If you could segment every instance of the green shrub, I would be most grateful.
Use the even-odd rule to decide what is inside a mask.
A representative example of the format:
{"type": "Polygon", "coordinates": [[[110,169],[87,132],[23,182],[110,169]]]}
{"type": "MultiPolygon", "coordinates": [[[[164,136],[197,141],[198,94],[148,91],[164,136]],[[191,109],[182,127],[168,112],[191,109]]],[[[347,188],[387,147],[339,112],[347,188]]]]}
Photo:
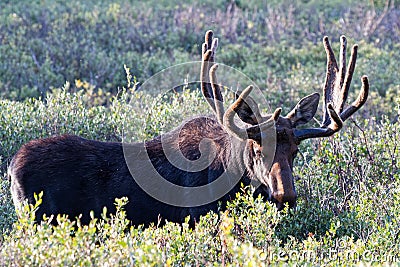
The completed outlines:
{"type": "MultiPolygon", "coordinates": [[[[398,1],[392,1],[384,15],[386,1],[357,2],[350,0],[325,3],[318,1],[202,1],[122,1],[21,1],[0,1],[0,108],[0,265],[22,266],[129,265],[174,266],[213,265],[252,266],[275,265],[367,265],[400,262],[400,125],[399,121],[400,109],[398,63],[399,59],[398,1]],[[201,37],[208,28],[213,28],[221,44],[217,60],[243,72],[260,87],[269,105],[263,108],[264,112],[282,105],[284,114],[290,111],[300,98],[315,91],[320,92],[325,78],[325,54],[321,41],[322,35],[329,35],[333,48],[337,53],[339,36],[346,33],[349,45],[359,42],[359,56],[349,99],[354,100],[360,87],[359,77],[364,74],[369,76],[371,87],[369,99],[363,108],[347,121],[341,132],[330,138],[303,141],[294,168],[296,188],[299,196],[296,210],[286,210],[278,213],[272,204],[252,197],[251,188],[243,188],[237,199],[231,201],[225,210],[203,216],[193,230],[186,223],[179,225],[168,222],[165,226],[131,227],[125,217],[126,199],[116,200],[117,213],[112,215],[106,213],[85,226],[61,216],[57,216],[58,226],[34,224],[33,212],[38,205],[24,205],[17,215],[12,202],[7,167],[12,157],[22,144],[32,139],[67,133],[104,141],[139,141],[148,140],[177,126],[185,119],[210,112],[200,93],[185,81],[180,89],[168,91],[168,83],[161,81],[153,91],[142,86],[144,81],[159,71],[174,64],[199,59],[201,37]],[[383,20],[374,25],[381,13],[383,20]]],[[[228,75],[219,77],[222,83],[229,83],[232,77],[228,75]]],[[[225,98],[227,103],[231,102],[232,95],[226,90],[225,98]]]]}
{"type": "Polygon", "coordinates": [[[314,74],[314,64],[324,67],[324,61],[314,61],[324,57],[321,45],[316,51],[311,44],[319,43],[323,35],[328,35],[336,41],[342,33],[358,42],[370,44],[371,50],[375,49],[374,55],[365,57],[375,62],[372,68],[366,62],[367,74],[377,68],[390,70],[378,74],[374,80],[386,80],[385,84],[375,84],[382,96],[392,79],[398,84],[395,59],[373,58],[385,49],[393,51],[390,56],[398,59],[398,5],[392,4],[386,11],[382,1],[374,1],[375,5],[350,1],[333,1],[328,4],[317,1],[310,1],[295,3],[291,1],[252,1],[246,4],[241,1],[172,2],[150,1],[146,2],[122,0],[118,1],[43,1],[32,1],[20,0],[11,2],[7,1],[0,2],[0,96],[20,100],[35,96],[45,97],[48,90],[61,87],[66,81],[72,82],[78,79],[87,81],[98,89],[115,94],[125,85],[124,63],[129,66],[141,82],[159,71],[172,65],[199,59],[201,37],[207,29],[213,29],[219,37],[226,55],[221,55],[226,62],[250,75],[262,88],[266,87],[266,80],[273,80],[278,72],[278,78],[287,77],[287,72],[299,63],[306,66],[306,73],[314,74]]]}
{"type": "MultiPolygon", "coordinates": [[[[188,224],[178,225],[170,223],[163,227],[130,227],[123,210],[124,200],[117,201],[118,211],[115,215],[104,214],[103,219],[94,219],[87,227],[58,216],[59,226],[55,227],[47,224],[35,225],[32,216],[35,206],[24,206],[17,221],[11,200],[8,181],[3,179],[1,191],[0,225],[2,233],[0,254],[1,264],[28,265],[182,265],[210,265],[214,264],[253,265],[292,263],[332,265],[375,261],[380,263],[399,261],[400,191],[400,125],[398,120],[392,121],[385,117],[379,120],[375,118],[357,121],[351,118],[340,133],[331,138],[305,141],[295,167],[296,185],[299,196],[297,209],[278,213],[272,204],[253,198],[248,188],[243,188],[243,192],[229,204],[225,212],[210,213],[202,217],[195,229],[189,229],[188,224]]],[[[184,91],[179,94],[154,96],[126,90],[108,100],[110,106],[93,106],[93,96],[85,95],[85,91],[68,94],[68,86],[48,96],[46,103],[36,100],[28,100],[24,102],[2,101],[1,125],[5,125],[2,140],[2,163],[15,152],[19,145],[29,139],[57,133],[70,132],[99,140],[122,139],[122,126],[138,130],[137,140],[143,140],[169,130],[186,116],[183,111],[198,104],[200,113],[204,112],[198,91],[184,91]],[[151,116],[143,115],[138,110],[151,109],[151,116]],[[5,115],[18,114],[18,123],[5,115]],[[24,133],[23,129],[30,122],[32,126],[29,132],[24,133]],[[32,127],[40,123],[46,127],[32,127]]]]}

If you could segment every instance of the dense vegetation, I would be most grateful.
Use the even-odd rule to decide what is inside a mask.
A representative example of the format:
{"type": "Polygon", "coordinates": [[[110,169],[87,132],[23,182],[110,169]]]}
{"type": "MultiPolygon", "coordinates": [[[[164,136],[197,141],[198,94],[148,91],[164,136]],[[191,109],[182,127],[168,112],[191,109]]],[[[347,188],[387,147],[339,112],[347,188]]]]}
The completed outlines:
{"type": "MultiPolygon", "coordinates": [[[[7,1],[0,1],[0,179],[0,265],[34,266],[39,265],[168,265],[250,265],[294,263],[340,265],[364,262],[400,262],[400,76],[398,70],[400,59],[400,10],[398,1],[371,1],[363,4],[352,0],[323,2],[317,1],[222,1],[153,1],[139,2],[134,0],[108,1],[7,1]],[[251,197],[248,188],[222,213],[205,215],[195,229],[170,223],[163,227],[130,227],[124,216],[124,199],[116,201],[118,213],[114,215],[104,214],[103,219],[95,219],[87,226],[58,217],[59,227],[34,224],[33,212],[36,206],[26,206],[17,216],[12,203],[6,171],[11,158],[21,145],[31,139],[65,133],[74,133],[91,139],[120,141],[125,131],[134,132],[133,141],[146,140],[171,129],[186,118],[209,111],[198,90],[192,89],[182,76],[183,89],[170,94],[156,95],[142,84],[160,70],[175,64],[198,60],[203,33],[212,28],[221,41],[217,60],[243,72],[259,86],[271,107],[282,106],[285,114],[304,95],[321,90],[325,69],[325,56],[321,42],[323,35],[329,35],[333,46],[337,51],[339,35],[346,34],[349,45],[359,42],[359,57],[352,85],[352,100],[360,87],[360,75],[368,74],[371,84],[370,98],[364,108],[348,121],[342,131],[331,138],[303,142],[295,167],[296,185],[299,196],[297,210],[277,213],[272,205],[251,197]]],[[[156,89],[164,92],[170,89],[161,80],[156,89]]]]}

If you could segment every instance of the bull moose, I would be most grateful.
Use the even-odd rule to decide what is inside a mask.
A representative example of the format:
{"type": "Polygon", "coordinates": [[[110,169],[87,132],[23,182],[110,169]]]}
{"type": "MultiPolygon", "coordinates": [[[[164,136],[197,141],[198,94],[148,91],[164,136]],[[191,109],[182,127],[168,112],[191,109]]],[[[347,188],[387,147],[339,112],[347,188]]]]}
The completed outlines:
{"type": "Polygon", "coordinates": [[[295,207],[297,198],[292,171],[294,159],[301,141],[310,138],[331,136],[342,128],[343,123],[367,101],[369,86],[367,75],[361,78],[362,87],[357,99],[344,109],[356,63],[358,45],[354,45],[351,52],[350,61],[346,70],[346,38],[341,36],[339,66],[327,37],[322,38],[327,56],[326,80],[323,89],[323,120],[319,128],[297,128],[313,119],[318,106],[320,95],[316,93],[306,96],[285,116],[280,116],[281,108],[263,117],[254,99],[249,96],[252,85],[242,91],[228,108],[224,111],[222,90],[217,80],[217,67],[215,58],[218,41],[209,30],[202,46],[202,60],[200,74],[202,94],[215,114],[208,116],[200,116],[189,119],[176,129],[143,143],[98,142],[71,135],[64,135],[30,141],[21,147],[10,163],[9,172],[13,200],[16,207],[22,202],[35,203],[34,194],[44,191],[42,203],[36,212],[37,221],[41,221],[44,214],[66,214],[72,219],[81,216],[82,223],[89,223],[91,210],[98,217],[105,206],[111,212],[115,211],[114,202],[115,198],[127,197],[126,214],[133,225],[157,223],[160,217],[164,220],[181,223],[189,216],[192,225],[204,214],[224,207],[228,201],[234,198],[242,185],[248,185],[255,181],[259,184],[253,195],[262,195],[266,200],[274,202],[279,211],[286,206],[295,207]],[[169,152],[181,154],[188,163],[207,157],[208,165],[195,169],[185,169],[173,162],[169,152]]]}

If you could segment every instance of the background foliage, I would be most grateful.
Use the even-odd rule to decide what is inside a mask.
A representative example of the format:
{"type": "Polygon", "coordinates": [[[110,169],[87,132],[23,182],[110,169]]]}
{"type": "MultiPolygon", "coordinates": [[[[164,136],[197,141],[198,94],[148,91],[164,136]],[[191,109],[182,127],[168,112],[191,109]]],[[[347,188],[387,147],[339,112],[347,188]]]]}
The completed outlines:
{"type": "Polygon", "coordinates": [[[400,10],[398,1],[312,1],[202,1],[101,1],[7,1],[0,1],[0,165],[0,265],[183,265],[252,265],[293,263],[341,265],[363,261],[379,263],[400,261],[400,123],[400,80],[397,66],[400,58],[400,10]],[[247,188],[231,205],[226,212],[204,216],[195,230],[185,225],[168,224],[164,227],[129,227],[124,215],[124,200],[117,201],[118,214],[104,216],[103,220],[94,219],[89,226],[75,227],[77,223],[60,217],[58,227],[33,224],[32,212],[36,206],[26,206],[17,219],[11,199],[6,171],[10,159],[20,146],[31,139],[65,133],[74,133],[90,139],[120,141],[126,130],[136,133],[132,141],[147,140],[174,127],[190,116],[209,112],[198,91],[186,89],[166,95],[154,95],[140,88],[144,81],[159,71],[174,64],[198,60],[203,33],[212,28],[221,41],[217,60],[246,73],[259,86],[271,107],[282,106],[287,113],[301,97],[321,89],[325,68],[325,55],[321,42],[322,36],[328,35],[336,52],[340,34],[348,36],[349,46],[357,42],[360,48],[350,99],[354,97],[360,87],[359,76],[368,74],[371,84],[371,93],[366,106],[348,121],[343,131],[331,138],[303,142],[295,167],[296,185],[299,195],[297,210],[277,213],[272,205],[251,198],[247,188]]]}

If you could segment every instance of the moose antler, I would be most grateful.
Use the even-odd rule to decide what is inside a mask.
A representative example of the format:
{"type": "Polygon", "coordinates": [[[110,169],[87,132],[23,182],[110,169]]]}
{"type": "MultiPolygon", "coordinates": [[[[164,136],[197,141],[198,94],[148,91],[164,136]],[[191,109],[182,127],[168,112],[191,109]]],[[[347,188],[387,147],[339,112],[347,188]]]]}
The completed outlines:
{"type": "MultiPolygon", "coordinates": [[[[281,113],[281,108],[276,109],[272,116],[267,120],[247,128],[242,128],[235,124],[234,119],[235,114],[240,112],[247,100],[249,102],[254,102],[254,100],[249,96],[254,86],[249,86],[242,92],[234,103],[228,108],[226,112],[224,111],[223,102],[223,97],[221,93],[220,86],[217,80],[216,73],[219,64],[214,63],[216,50],[218,43],[218,39],[213,38],[213,31],[207,31],[205,35],[205,41],[202,47],[202,55],[201,76],[200,74],[202,92],[207,101],[215,113],[219,123],[223,125],[228,132],[233,135],[242,140],[260,138],[262,132],[273,126],[281,113]]],[[[253,114],[259,114],[258,107],[253,105],[253,114]]]]}
{"type": "Polygon", "coordinates": [[[323,42],[327,56],[327,68],[325,84],[323,89],[324,97],[324,109],[323,121],[319,128],[303,129],[295,129],[294,132],[299,141],[310,138],[323,137],[331,136],[342,128],[343,122],[349,118],[354,113],[366,102],[368,96],[369,86],[368,77],[364,75],[361,79],[362,83],[362,88],[356,100],[344,110],[343,110],[348,94],[355,67],[357,55],[358,45],[354,45],[351,52],[350,61],[346,71],[346,46],[347,44],[345,36],[341,36],[340,41],[341,41],[339,61],[339,67],[338,65],[327,36],[324,36],[323,42]]]}
{"type": "MultiPolygon", "coordinates": [[[[218,39],[213,37],[213,32],[210,30],[205,33],[205,41],[202,46],[202,59],[200,79],[201,83],[201,88],[203,95],[206,99],[209,105],[210,105],[214,112],[216,112],[216,108],[214,102],[214,96],[209,79],[210,68],[214,65],[216,50],[218,46],[218,39]]],[[[219,101],[223,102],[222,94],[218,93],[216,97],[219,101]]]]}

